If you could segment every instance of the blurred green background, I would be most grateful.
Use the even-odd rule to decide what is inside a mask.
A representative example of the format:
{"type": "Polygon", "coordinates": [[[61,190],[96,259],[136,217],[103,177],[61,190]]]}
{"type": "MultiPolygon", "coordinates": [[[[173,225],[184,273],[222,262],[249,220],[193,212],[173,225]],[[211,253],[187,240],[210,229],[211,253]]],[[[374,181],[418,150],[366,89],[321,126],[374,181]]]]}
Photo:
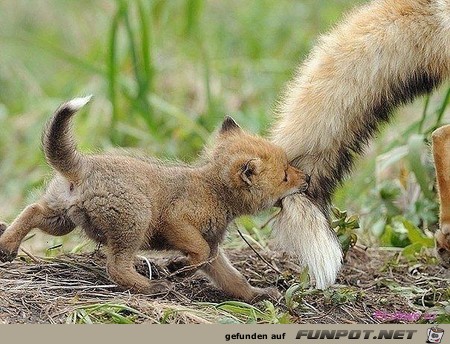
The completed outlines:
{"type": "MultiPolygon", "coordinates": [[[[51,175],[40,148],[41,131],[47,118],[62,101],[81,95],[94,94],[94,101],[75,118],[75,130],[80,149],[86,152],[110,150],[119,145],[164,158],[176,158],[187,161],[194,159],[210,134],[226,114],[230,114],[246,129],[264,135],[273,119],[273,109],[285,84],[321,34],[327,31],[351,8],[362,1],[274,1],[268,0],[232,1],[172,0],[135,1],[3,0],[0,6],[0,219],[11,221],[24,206],[38,197],[42,188],[51,175]]],[[[338,207],[358,216],[359,229],[341,213],[336,213],[342,220],[337,226],[344,230],[356,230],[363,243],[407,247],[415,243],[408,228],[413,228],[424,241],[436,227],[437,217],[433,167],[430,159],[428,142],[430,131],[448,118],[448,84],[429,97],[423,98],[400,110],[393,122],[367,150],[367,155],[357,163],[356,173],[336,194],[335,203],[338,207]]],[[[38,236],[26,242],[34,251],[59,252],[71,239],[70,248],[84,246],[84,240],[38,236]]],[[[264,220],[246,218],[237,223],[250,239],[264,244],[270,229],[260,227],[264,220]]]]}

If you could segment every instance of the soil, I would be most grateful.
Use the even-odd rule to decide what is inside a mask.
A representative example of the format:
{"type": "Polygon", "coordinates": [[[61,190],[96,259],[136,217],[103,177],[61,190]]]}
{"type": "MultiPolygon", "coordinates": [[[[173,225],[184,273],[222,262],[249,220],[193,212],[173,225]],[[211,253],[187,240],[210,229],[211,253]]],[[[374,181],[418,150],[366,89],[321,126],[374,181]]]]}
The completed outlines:
{"type": "MultiPolygon", "coordinates": [[[[168,278],[175,282],[176,287],[165,294],[154,296],[133,294],[121,291],[108,279],[104,268],[105,258],[101,251],[81,254],[63,255],[53,258],[39,258],[28,254],[20,256],[12,263],[0,263],[0,323],[56,323],[79,322],[189,323],[253,322],[328,323],[422,323],[435,322],[449,308],[448,303],[450,292],[448,271],[436,264],[434,258],[424,255],[414,263],[405,260],[399,251],[392,251],[354,247],[347,253],[344,266],[335,285],[324,291],[313,289],[301,267],[294,263],[292,259],[269,250],[257,254],[250,249],[228,250],[228,255],[233,263],[249,280],[252,285],[264,287],[276,285],[280,291],[288,296],[280,300],[258,301],[252,306],[234,301],[215,287],[199,273],[187,278],[181,278],[168,273],[161,258],[151,258],[152,278],[168,278]],[[241,310],[254,309],[262,312],[247,314],[241,310]]],[[[140,272],[148,276],[148,261],[140,260],[137,265],[140,272]]]]}

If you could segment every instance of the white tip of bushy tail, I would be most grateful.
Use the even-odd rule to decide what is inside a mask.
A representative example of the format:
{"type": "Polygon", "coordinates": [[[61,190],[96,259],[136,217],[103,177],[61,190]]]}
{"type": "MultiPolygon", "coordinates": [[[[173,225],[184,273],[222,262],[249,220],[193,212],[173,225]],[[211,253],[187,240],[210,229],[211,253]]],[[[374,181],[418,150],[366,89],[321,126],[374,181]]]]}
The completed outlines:
{"type": "Polygon", "coordinates": [[[316,288],[321,289],[325,289],[329,286],[335,283],[336,278],[342,264],[342,252],[340,244],[336,234],[332,230],[326,218],[319,208],[313,204],[310,200],[300,194],[296,194],[283,199],[282,203],[283,207],[281,212],[276,218],[273,226],[275,231],[275,241],[278,248],[283,251],[290,254],[299,259],[301,265],[308,267],[310,276],[315,280],[316,288]]]}
{"type": "Polygon", "coordinates": [[[91,99],[93,95],[89,95],[85,97],[75,98],[65,103],[65,107],[73,111],[77,111],[87,104],[91,99]]]}

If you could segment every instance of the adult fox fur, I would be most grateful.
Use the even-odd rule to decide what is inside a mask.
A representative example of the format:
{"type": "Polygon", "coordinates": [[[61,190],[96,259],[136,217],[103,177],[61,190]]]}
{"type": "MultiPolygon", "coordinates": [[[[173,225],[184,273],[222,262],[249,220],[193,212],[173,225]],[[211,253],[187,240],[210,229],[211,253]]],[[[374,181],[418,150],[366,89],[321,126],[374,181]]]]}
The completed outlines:
{"type": "Polygon", "coordinates": [[[282,212],[274,224],[277,239],[282,249],[297,255],[301,261],[309,267],[310,274],[315,277],[317,288],[324,288],[333,283],[340,268],[342,255],[338,241],[329,224],[329,205],[333,191],[351,169],[355,156],[359,155],[382,123],[387,122],[393,109],[423,94],[431,91],[450,76],[450,0],[375,0],[357,9],[329,33],[321,38],[307,59],[299,68],[294,78],[288,85],[280,103],[271,133],[272,141],[286,150],[289,159],[294,166],[301,166],[304,171],[311,175],[311,184],[306,195],[295,195],[284,199],[282,212]]]}
{"type": "Polygon", "coordinates": [[[124,289],[147,294],[166,292],[172,287],[166,280],[150,280],[139,274],[133,267],[137,250],[156,249],[172,249],[180,251],[186,255],[168,265],[173,268],[184,266],[199,268],[219,287],[232,296],[249,301],[256,297],[267,296],[277,297],[280,293],[274,288],[258,288],[251,286],[241,274],[232,266],[219,246],[223,239],[227,226],[235,217],[245,214],[252,214],[272,206],[282,198],[290,194],[303,191],[308,187],[309,176],[289,165],[285,152],[270,141],[245,133],[229,116],[225,119],[213,145],[206,149],[200,162],[196,166],[173,165],[168,166],[156,161],[121,155],[84,155],[77,151],[70,129],[71,116],[91,99],[87,97],[72,100],[60,106],[50,120],[43,136],[43,146],[46,159],[57,173],[41,199],[25,208],[9,227],[4,223],[0,229],[0,261],[11,261],[16,255],[21,241],[31,229],[38,228],[49,234],[59,236],[70,232],[79,225],[92,240],[107,245],[107,271],[111,279],[124,289]]]}
{"type": "Polygon", "coordinates": [[[450,268],[450,125],[445,125],[435,130],[432,134],[432,148],[436,172],[437,187],[438,191],[440,208],[440,229],[435,233],[436,243],[436,250],[441,260],[443,266],[450,268]]]}

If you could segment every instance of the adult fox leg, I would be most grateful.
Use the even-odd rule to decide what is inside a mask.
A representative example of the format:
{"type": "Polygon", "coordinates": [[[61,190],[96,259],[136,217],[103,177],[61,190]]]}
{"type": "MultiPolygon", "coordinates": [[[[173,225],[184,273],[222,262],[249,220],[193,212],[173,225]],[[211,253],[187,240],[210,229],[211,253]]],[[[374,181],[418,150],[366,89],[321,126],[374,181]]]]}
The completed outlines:
{"type": "Polygon", "coordinates": [[[437,184],[440,206],[440,229],[435,233],[436,243],[436,250],[441,259],[444,266],[450,267],[450,125],[446,125],[435,130],[432,135],[432,146],[436,172],[437,184]]]}

